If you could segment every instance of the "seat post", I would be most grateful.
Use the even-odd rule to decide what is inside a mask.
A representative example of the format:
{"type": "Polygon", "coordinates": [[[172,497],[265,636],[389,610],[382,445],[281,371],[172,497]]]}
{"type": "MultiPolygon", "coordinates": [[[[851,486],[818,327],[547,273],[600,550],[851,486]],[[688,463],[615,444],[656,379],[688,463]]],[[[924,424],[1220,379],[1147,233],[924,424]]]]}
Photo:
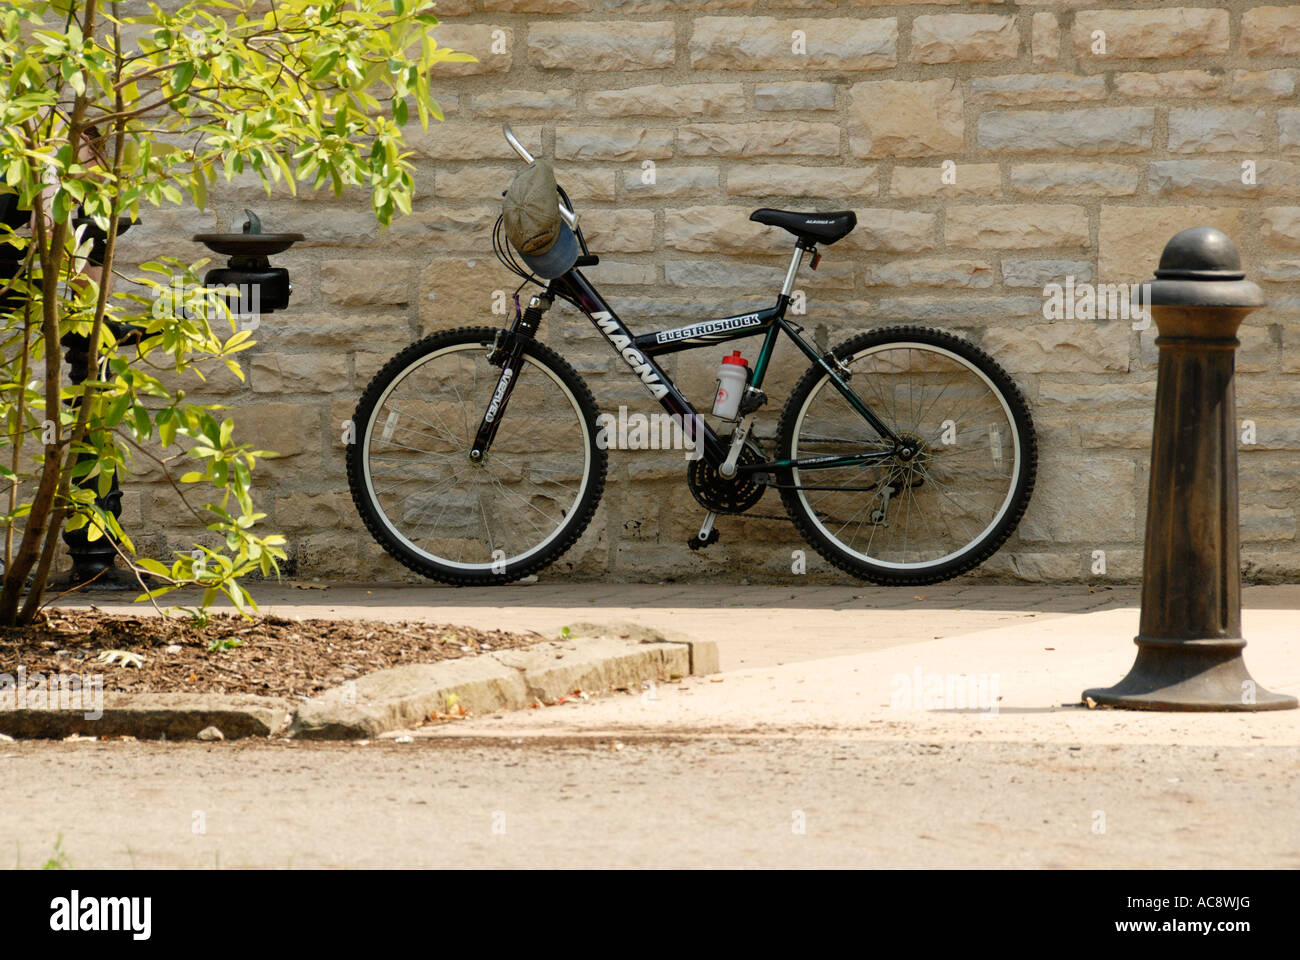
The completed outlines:
{"type": "Polygon", "coordinates": [[[803,257],[806,247],[801,239],[797,244],[790,262],[781,291],[781,296],[789,298],[792,294],[797,274],[802,262],[803,257]]]}

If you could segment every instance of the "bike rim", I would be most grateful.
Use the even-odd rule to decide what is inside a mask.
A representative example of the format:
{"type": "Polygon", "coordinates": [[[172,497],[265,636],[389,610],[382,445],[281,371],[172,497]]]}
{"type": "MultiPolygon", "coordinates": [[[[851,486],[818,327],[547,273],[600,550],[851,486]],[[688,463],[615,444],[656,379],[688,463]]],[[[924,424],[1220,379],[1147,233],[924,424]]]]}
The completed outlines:
{"type": "Polygon", "coordinates": [[[514,391],[484,464],[471,464],[467,454],[501,369],[486,362],[489,342],[451,345],[416,359],[392,379],[376,402],[360,442],[365,488],[379,523],[406,548],[429,561],[468,572],[498,572],[528,561],[559,538],[587,493],[592,467],[589,425],[575,394],[554,371],[526,355],[514,391]],[[433,373],[433,364],[454,354],[453,370],[440,376],[452,394],[446,399],[421,389],[415,397],[394,394],[421,374],[433,373]],[[466,365],[474,372],[464,390],[456,382],[466,365]],[[412,511],[432,521],[411,529],[412,511]],[[423,450],[406,441],[416,440],[437,450],[423,450]],[[407,523],[395,522],[394,512],[407,523]]]}
{"type": "MultiPolygon", "coordinates": [[[[795,490],[810,522],[846,554],[877,567],[901,571],[927,569],[956,560],[978,548],[989,537],[1013,507],[1022,464],[1021,440],[1011,406],[991,378],[970,360],[944,347],[902,340],[860,350],[845,362],[850,366],[888,352],[905,351],[907,361],[916,354],[946,361],[950,372],[931,371],[929,386],[920,390],[911,382],[904,398],[902,381],[892,381],[893,371],[855,370],[852,385],[867,383],[862,399],[898,434],[916,438],[928,447],[929,459],[914,465],[910,473],[900,462],[825,470],[792,471],[793,484],[858,486],[875,487],[875,491],[795,490]],[[962,476],[977,477],[982,473],[994,481],[992,489],[977,496],[957,486],[962,476]],[[969,411],[963,398],[982,387],[987,410],[969,411]],[[904,530],[888,529],[901,512],[904,530]],[[885,509],[885,523],[875,523],[874,511],[885,509]],[[954,390],[953,375],[959,375],[968,382],[954,390]],[[908,414],[900,420],[896,410],[901,403],[908,414]],[[925,546],[925,535],[932,537],[933,545],[925,546]],[[995,465],[979,464],[981,457],[995,465]]],[[[881,441],[824,376],[812,389],[800,409],[792,431],[790,459],[843,451],[847,442],[879,446],[881,441]],[[839,414],[833,424],[859,431],[830,448],[816,440],[802,443],[807,419],[820,398],[839,414]]]]}

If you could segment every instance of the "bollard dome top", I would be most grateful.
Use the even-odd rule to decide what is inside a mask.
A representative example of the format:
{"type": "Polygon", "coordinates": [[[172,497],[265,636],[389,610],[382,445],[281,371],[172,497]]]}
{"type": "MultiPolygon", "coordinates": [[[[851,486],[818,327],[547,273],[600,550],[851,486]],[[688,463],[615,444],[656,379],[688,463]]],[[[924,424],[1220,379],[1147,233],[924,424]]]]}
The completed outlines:
{"type": "Polygon", "coordinates": [[[1237,248],[1226,234],[1212,227],[1202,226],[1183,230],[1170,239],[1163,250],[1155,275],[1158,279],[1211,280],[1243,280],[1245,275],[1237,248]]]}
{"type": "Polygon", "coordinates": [[[1265,302],[1258,285],[1246,280],[1239,252],[1230,238],[1220,230],[1207,226],[1198,226],[1181,231],[1170,239],[1163,250],[1151,289],[1151,302],[1155,305],[1186,306],[1261,307],[1265,302]]]}

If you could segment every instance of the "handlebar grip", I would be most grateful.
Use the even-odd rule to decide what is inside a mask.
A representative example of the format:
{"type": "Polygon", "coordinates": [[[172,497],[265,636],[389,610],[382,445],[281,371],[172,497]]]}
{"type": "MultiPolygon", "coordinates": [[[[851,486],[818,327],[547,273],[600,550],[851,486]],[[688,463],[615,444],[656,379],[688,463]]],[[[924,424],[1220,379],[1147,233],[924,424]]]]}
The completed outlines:
{"type": "Polygon", "coordinates": [[[508,123],[502,124],[505,138],[514,151],[525,161],[523,162],[530,164],[534,162],[534,158],[513,133],[508,123]]]}

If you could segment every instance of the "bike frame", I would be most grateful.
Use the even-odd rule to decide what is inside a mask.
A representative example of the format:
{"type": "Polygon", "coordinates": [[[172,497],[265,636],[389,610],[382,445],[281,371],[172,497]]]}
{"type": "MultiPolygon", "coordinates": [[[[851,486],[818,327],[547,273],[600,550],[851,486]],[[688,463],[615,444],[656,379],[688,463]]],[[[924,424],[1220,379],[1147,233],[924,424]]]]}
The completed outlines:
{"type": "Polygon", "coordinates": [[[574,304],[600,332],[665,411],[680,419],[691,443],[702,441],[694,435],[697,423],[703,427],[704,456],[715,466],[730,460],[735,473],[751,473],[790,469],[813,470],[889,462],[902,442],[851,387],[830,352],[820,353],[785,316],[792,299],[793,286],[805,253],[812,252],[814,270],[818,256],[814,247],[801,241],[796,246],[781,291],[773,307],[638,335],[629,329],[577,266],[550,282],[543,297],[534,298],[527,314],[518,315],[506,334],[508,344],[493,399],[481,423],[470,458],[485,454],[507,405],[522,362],[523,338],[533,338],[542,313],[556,296],[574,304]],[[838,392],[873,429],[887,448],[851,454],[789,459],[747,464],[735,462],[740,447],[734,441],[746,438],[753,413],[743,415],[732,437],[720,437],[703,419],[654,358],[679,351],[704,348],[761,334],[764,338],[747,387],[760,391],[777,341],[783,332],[809,360],[821,366],[838,392]]]}

